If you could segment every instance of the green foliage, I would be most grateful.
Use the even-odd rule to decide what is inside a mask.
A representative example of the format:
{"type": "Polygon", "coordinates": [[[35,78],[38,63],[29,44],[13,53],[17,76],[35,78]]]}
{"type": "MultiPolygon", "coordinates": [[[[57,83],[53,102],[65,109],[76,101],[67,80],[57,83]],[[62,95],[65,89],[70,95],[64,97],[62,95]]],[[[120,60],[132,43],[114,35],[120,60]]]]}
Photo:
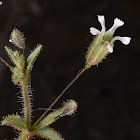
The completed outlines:
{"type": "Polygon", "coordinates": [[[33,64],[40,52],[42,47],[42,45],[38,45],[34,50],[28,57],[26,61],[25,70],[25,74],[26,76],[30,74],[29,73],[31,70],[33,66],[33,64]]]}
{"type": "Polygon", "coordinates": [[[31,72],[34,63],[42,48],[42,45],[37,45],[37,46],[26,59],[24,56],[25,42],[24,36],[20,31],[15,28],[12,32],[10,42],[11,42],[16,46],[22,49],[22,54],[20,51],[14,50],[14,51],[6,46],[5,49],[15,66],[13,67],[12,67],[6,62],[2,59],[12,72],[12,82],[20,87],[22,92],[21,96],[23,96],[21,98],[23,102],[23,106],[24,118],[18,115],[9,115],[8,117],[4,118],[1,124],[13,127],[16,129],[21,131],[21,132],[18,139],[16,140],[27,140],[34,136],[39,136],[46,139],[53,140],[64,140],[59,133],[45,126],[48,126],[54,122],[61,117],[66,115],[70,115],[75,112],[77,108],[77,104],[74,100],[70,100],[65,103],[62,107],[49,114],[46,116],[43,114],[36,122],[38,123],[34,123],[34,125],[31,124],[31,112],[32,114],[31,96],[28,94],[31,92],[29,88],[30,79],[29,78],[30,70],[31,72]]]}
{"type": "Polygon", "coordinates": [[[23,56],[19,54],[21,53],[20,52],[16,50],[17,51],[13,51],[7,47],[5,47],[6,50],[10,57],[12,62],[22,71],[24,68],[25,61],[23,56]]]}
{"type": "Polygon", "coordinates": [[[53,112],[48,115],[41,121],[37,127],[37,128],[41,128],[45,126],[48,126],[54,122],[59,118],[62,113],[63,115],[63,108],[61,108],[53,112]]]}
{"type": "MultiPolygon", "coordinates": [[[[129,37],[113,37],[114,32],[116,28],[114,28],[112,28],[107,31],[105,31],[104,22],[104,16],[98,16],[98,19],[101,24],[102,28],[101,34],[97,35],[90,45],[90,46],[86,54],[86,62],[85,66],[67,86],[59,95],[43,114],[39,118],[32,126],[31,121],[32,106],[30,101],[32,97],[29,93],[31,93],[30,89],[29,80],[30,72],[32,69],[34,63],[42,48],[42,45],[37,45],[37,46],[26,59],[24,56],[25,42],[25,40],[24,35],[17,29],[16,28],[12,31],[10,40],[9,41],[13,43],[17,48],[18,46],[21,50],[22,48],[22,53],[16,50],[14,51],[6,46],[5,48],[12,61],[15,65],[16,66],[12,67],[4,60],[0,57],[0,60],[8,66],[12,72],[12,80],[15,85],[19,85],[22,91],[22,95],[21,99],[23,100],[23,105],[24,119],[18,115],[9,115],[8,117],[4,118],[1,124],[10,126],[21,131],[18,140],[28,140],[32,137],[35,136],[39,136],[39,137],[51,140],[64,140],[59,133],[58,133],[54,130],[47,127],[61,117],[72,114],[76,111],[77,107],[77,103],[73,100],[68,101],[60,108],[51,113],[46,116],[45,116],[50,110],[53,106],[67,90],[78,78],[85,70],[89,68],[93,65],[98,65],[106,56],[109,52],[112,53],[113,51],[114,40],[118,40],[122,41],[125,45],[129,44],[131,38],[129,37]]],[[[124,23],[120,20],[116,18],[114,21],[114,23],[113,27],[114,27],[115,23],[115,22],[119,22],[120,25],[118,27],[123,25],[124,23]]],[[[90,32],[93,34],[93,35],[98,33],[96,33],[90,32]]],[[[91,28],[95,31],[93,27],[91,28]]]]}
{"type": "Polygon", "coordinates": [[[16,85],[18,85],[19,84],[21,80],[24,76],[23,72],[18,69],[20,68],[15,67],[12,75],[12,82],[16,85]]]}
{"type": "Polygon", "coordinates": [[[21,130],[25,130],[26,129],[26,125],[25,120],[18,115],[10,115],[5,118],[3,120],[1,124],[4,125],[10,126],[15,128],[16,129],[21,130]]]}
{"type": "Polygon", "coordinates": [[[61,117],[67,115],[71,115],[72,114],[76,111],[77,107],[77,103],[73,100],[70,100],[66,102],[62,108],[58,109],[55,111],[46,116],[39,124],[37,127],[37,128],[41,128],[45,126],[48,126],[54,122],[61,117]]]}
{"type": "Polygon", "coordinates": [[[51,140],[64,140],[64,138],[62,138],[62,137],[59,133],[54,130],[50,128],[45,127],[45,128],[40,129],[36,130],[32,133],[35,133],[33,134],[43,138],[51,140]]]}

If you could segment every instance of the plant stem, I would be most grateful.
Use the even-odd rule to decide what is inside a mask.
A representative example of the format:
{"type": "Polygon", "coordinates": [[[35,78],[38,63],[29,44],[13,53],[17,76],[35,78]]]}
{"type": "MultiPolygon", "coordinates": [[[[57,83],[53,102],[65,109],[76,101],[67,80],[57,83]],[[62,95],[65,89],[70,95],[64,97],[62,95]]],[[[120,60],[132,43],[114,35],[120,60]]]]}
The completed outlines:
{"type": "Polygon", "coordinates": [[[69,88],[78,78],[78,76],[79,78],[81,74],[82,76],[83,72],[87,69],[85,68],[83,68],[76,76],[65,88],[60,94],[48,108],[41,116],[33,125],[32,127],[36,126],[37,125],[40,120],[41,122],[41,120],[48,112],[55,104],[62,96],[69,88]]]}
{"type": "Polygon", "coordinates": [[[20,82],[22,90],[22,92],[23,96],[22,94],[24,101],[24,115],[26,123],[28,129],[29,131],[31,119],[30,113],[31,115],[31,108],[30,103],[31,105],[30,100],[28,88],[28,82],[27,82],[23,80],[23,81],[20,82]]]}
{"type": "Polygon", "coordinates": [[[19,140],[28,140],[28,134],[24,132],[23,131],[18,139],[19,140]]]}

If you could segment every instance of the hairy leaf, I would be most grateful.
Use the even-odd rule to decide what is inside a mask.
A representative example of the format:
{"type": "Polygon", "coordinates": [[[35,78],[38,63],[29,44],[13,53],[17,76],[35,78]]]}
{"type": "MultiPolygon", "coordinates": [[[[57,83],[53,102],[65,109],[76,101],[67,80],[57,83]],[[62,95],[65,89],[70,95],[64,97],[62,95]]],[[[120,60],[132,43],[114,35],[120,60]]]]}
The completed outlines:
{"type": "Polygon", "coordinates": [[[48,126],[54,122],[59,118],[62,113],[63,115],[63,108],[61,108],[53,112],[48,115],[41,121],[37,127],[37,128],[41,128],[45,126],[48,126]]]}
{"type": "Polygon", "coordinates": [[[26,125],[25,120],[18,115],[9,115],[8,117],[4,118],[4,119],[1,124],[4,125],[10,126],[16,128],[14,129],[22,130],[26,129],[26,125]]]}
{"type": "Polygon", "coordinates": [[[25,72],[26,75],[29,73],[33,66],[33,64],[35,60],[40,52],[41,51],[42,45],[38,45],[35,49],[28,57],[26,61],[26,65],[25,72]]]}
{"type": "Polygon", "coordinates": [[[20,68],[15,67],[12,75],[12,82],[16,85],[18,85],[20,81],[23,77],[24,76],[23,73],[18,69],[20,68]]]}
{"type": "Polygon", "coordinates": [[[53,129],[45,127],[45,128],[40,129],[36,130],[32,133],[35,133],[33,134],[39,136],[43,138],[45,138],[49,140],[64,140],[64,138],[62,138],[60,134],[53,129]]]}
{"type": "Polygon", "coordinates": [[[13,51],[6,46],[5,48],[10,57],[12,62],[22,71],[24,67],[25,62],[24,61],[24,57],[19,54],[21,53],[16,50],[17,51],[13,51]]]}
{"type": "Polygon", "coordinates": [[[5,48],[10,57],[15,64],[14,60],[15,62],[14,58],[15,60],[14,55],[14,51],[13,51],[6,46],[5,47],[5,48]]]}

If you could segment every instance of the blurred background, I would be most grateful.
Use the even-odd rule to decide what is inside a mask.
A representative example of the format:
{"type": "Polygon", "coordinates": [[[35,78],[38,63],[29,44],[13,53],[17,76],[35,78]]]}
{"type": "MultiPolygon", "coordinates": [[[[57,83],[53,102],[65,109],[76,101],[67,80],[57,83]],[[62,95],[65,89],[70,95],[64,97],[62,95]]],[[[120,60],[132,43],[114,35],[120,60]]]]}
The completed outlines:
{"type": "MultiPolygon", "coordinates": [[[[124,36],[129,36],[132,38],[131,42],[127,47],[117,40],[115,43],[114,52],[107,57],[98,67],[94,66],[88,70],[78,79],[52,109],[55,109],[61,106],[63,102],[69,99],[74,99],[79,105],[76,113],[74,117],[67,116],[60,119],[50,126],[60,132],[66,140],[136,140],[140,139],[140,73],[140,64],[139,66],[140,56],[139,36],[140,30],[140,18],[139,16],[140,10],[139,6],[140,2],[137,0],[119,0],[115,1],[109,0],[3,0],[3,4],[0,8],[0,56],[12,65],[9,58],[4,49],[4,46],[8,46],[15,50],[17,48],[8,42],[12,30],[15,26],[22,32],[24,33],[26,40],[26,57],[29,53],[27,52],[33,50],[35,46],[39,43],[43,44],[43,49],[34,65],[32,76],[33,103],[34,104],[33,121],[35,121],[45,110],[38,110],[38,108],[47,108],[54,100],[71,80],[75,77],[79,70],[82,69],[85,63],[85,54],[90,43],[93,37],[89,32],[91,26],[101,29],[100,25],[97,19],[97,15],[105,15],[107,30],[111,27],[116,16],[125,22],[124,26],[119,28],[115,33],[115,35],[124,36]]],[[[20,112],[22,107],[18,99],[21,94],[18,89],[11,81],[11,73],[8,68],[0,61],[0,119],[8,114],[20,112]]],[[[10,140],[18,136],[16,135],[12,128],[4,126],[0,128],[0,139],[10,140]]],[[[37,140],[41,140],[41,138],[36,138],[37,140]]]]}

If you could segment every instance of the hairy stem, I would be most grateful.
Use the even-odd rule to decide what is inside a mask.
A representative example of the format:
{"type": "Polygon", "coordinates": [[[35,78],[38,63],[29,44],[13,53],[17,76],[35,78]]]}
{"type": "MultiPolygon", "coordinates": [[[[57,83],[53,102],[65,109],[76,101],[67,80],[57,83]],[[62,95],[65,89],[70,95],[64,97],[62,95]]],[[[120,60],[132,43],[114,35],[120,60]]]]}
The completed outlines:
{"type": "Polygon", "coordinates": [[[31,105],[30,100],[28,87],[28,83],[24,81],[21,81],[20,84],[21,84],[22,92],[23,96],[22,94],[24,101],[24,115],[26,123],[28,130],[30,128],[31,116],[30,117],[31,112],[31,108],[30,103],[31,105]]]}
{"type": "Polygon", "coordinates": [[[41,122],[41,120],[48,112],[55,104],[62,96],[69,88],[79,77],[79,76],[83,74],[83,72],[87,69],[85,68],[81,70],[76,76],[65,88],[60,94],[48,108],[41,116],[33,125],[32,127],[36,126],[37,125],[40,120],[41,122]]]}
{"type": "Polygon", "coordinates": [[[23,131],[18,139],[19,140],[28,140],[28,134],[24,132],[23,131]]]}

